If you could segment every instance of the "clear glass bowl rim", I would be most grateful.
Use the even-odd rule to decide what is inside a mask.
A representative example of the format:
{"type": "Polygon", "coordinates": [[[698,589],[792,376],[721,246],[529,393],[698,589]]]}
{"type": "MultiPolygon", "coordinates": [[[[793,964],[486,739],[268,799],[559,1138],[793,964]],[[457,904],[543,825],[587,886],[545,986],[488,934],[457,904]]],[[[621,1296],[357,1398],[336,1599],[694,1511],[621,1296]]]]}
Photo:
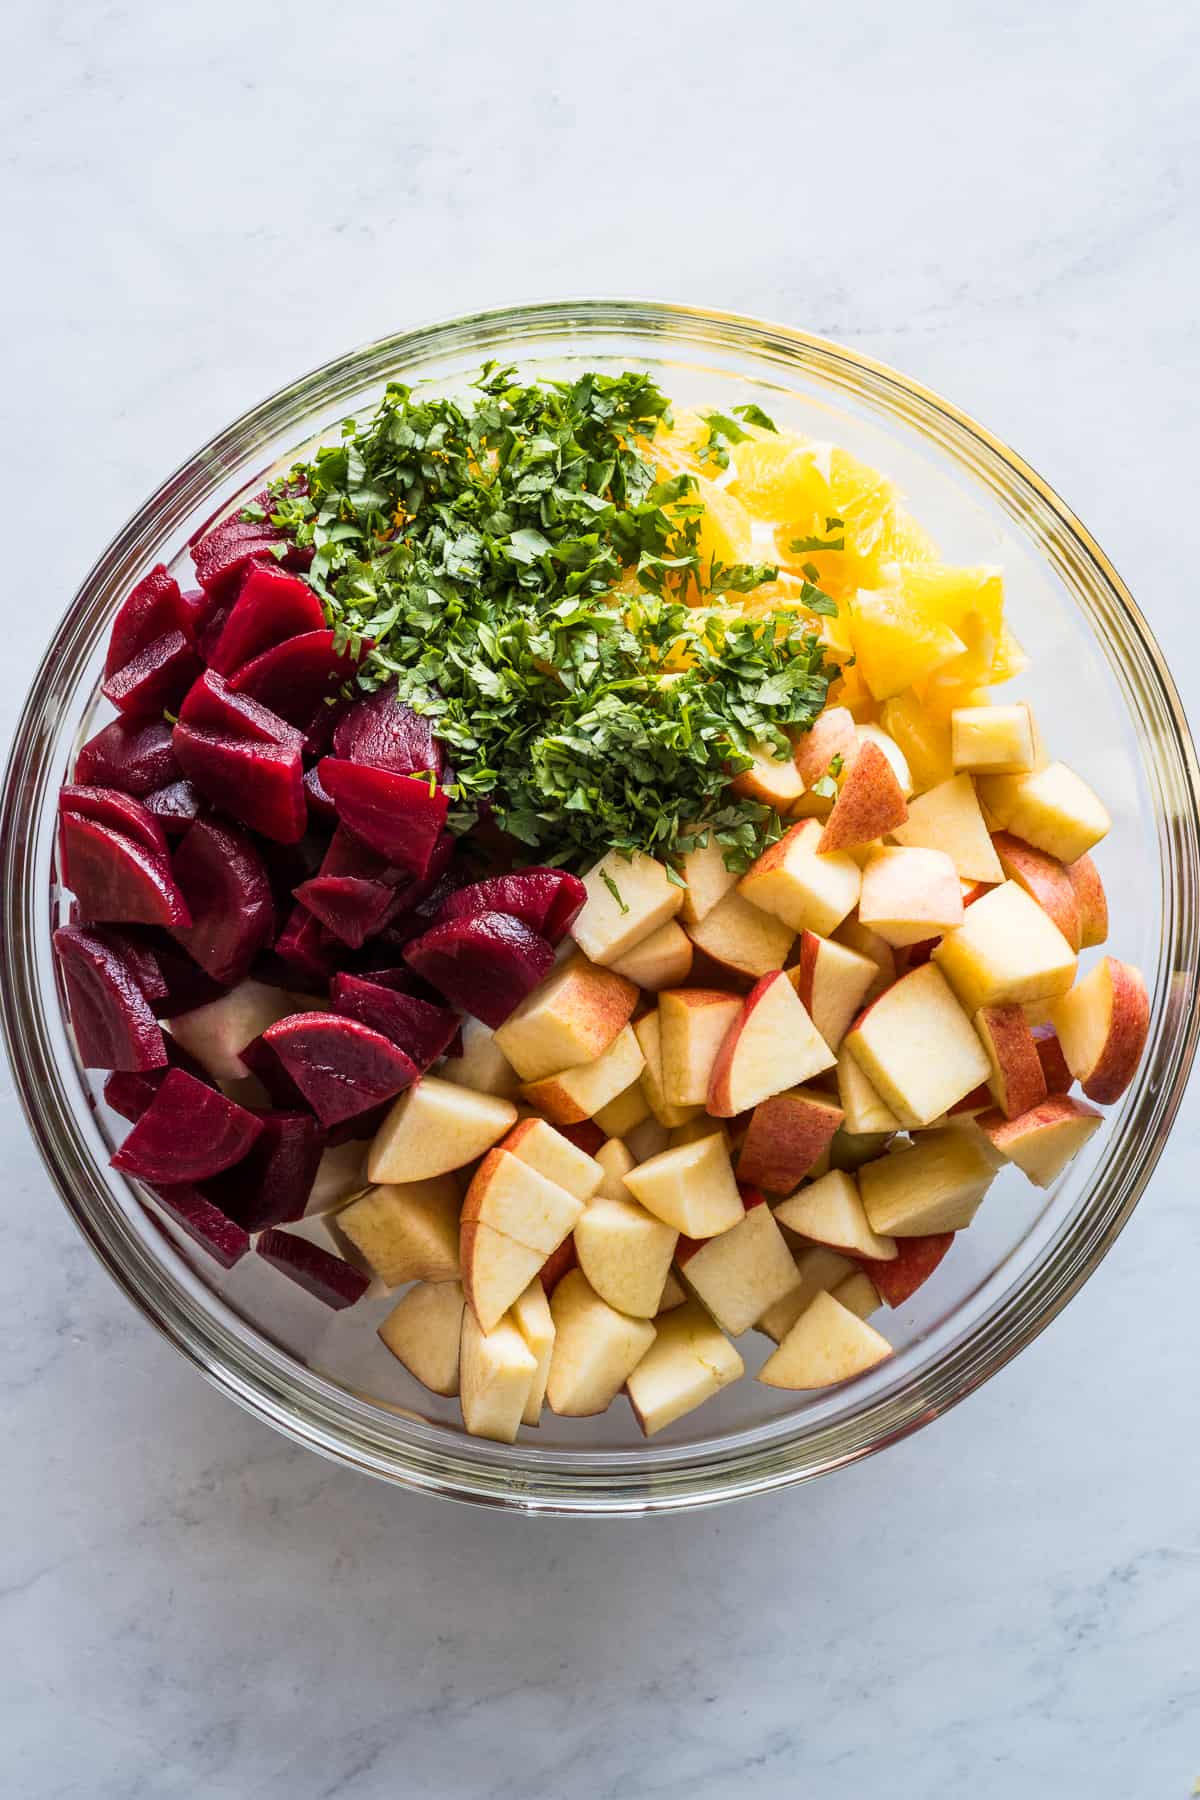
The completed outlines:
{"type": "Polygon", "coordinates": [[[160,486],[102,553],[70,604],[38,671],[16,730],[0,805],[5,930],[0,936],[0,992],[5,1038],[21,1103],[57,1190],[82,1234],[131,1301],[214,1385],[288,1436],[342,1463],[416,1490],[534,1513],[637,1515],[707,1505],[789,1485],[858,1460],[933,1420],[999,1370],[1051,1321],[1103,1259],[1146,1187],[1185,1089],[1197,1039],[1197,898],[1200,893],[1200,772],[1180,697],[1144,617],[1098,544],[1047,484],[1007,446],[940,396],[868,357],[807,333],[742,316],[654,301],[583,298],[506,307],[412,329],[364,346],[303,376],[230,424],[160,486]],[[956,1338],[939,1361],[852,1412],[758,1444],[748,1432],[718,1447],[578,1453],[455,1440],[407,1414],[391,1417],[310,1371],[259,1336],[235,1332],[213,1317],[132,1230],[78,1124],[79,1099],[58,1068],[47,1026],[45,877],[23,824],[56,780],[54,723],[115,603],[156,546],[224,488],[253,453],[331,402],[433,356],[471,352],[519,362],[523,346],[572,354],[626,331],[677,348],[724,351],[828,382],[919,430],[1019,513],[1059,572],[1075,571],[1074,595],[1120,667],[1127,697],[1136,699],[1144,743],[1152,738],[1166,913],[1149,1051],[1105,1167],[1069,1228],[1051,1241],[1023,1284],[1007,1292],[956,1338]]]}

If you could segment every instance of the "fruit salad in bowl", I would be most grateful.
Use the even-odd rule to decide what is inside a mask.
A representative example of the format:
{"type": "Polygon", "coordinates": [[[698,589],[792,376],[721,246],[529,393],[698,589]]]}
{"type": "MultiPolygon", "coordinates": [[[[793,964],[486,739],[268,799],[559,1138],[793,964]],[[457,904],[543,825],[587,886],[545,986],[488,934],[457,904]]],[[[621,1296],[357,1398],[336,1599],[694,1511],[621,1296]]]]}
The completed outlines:
{"type": "Polygon", "coordinates": [[[1005,617],[1002,568],[948,565],[884,476],[836,445],[781,429],[759,404],[682,410],[642,371],[531,381],[490,366],[461,398],[390,385],[374,414],[294,466],[192,544],[193,590],[158,564],[133,587],[112,624],[101,691],[116,715],[83,745],[60,796],[60,872],[75,913],[54,939],[80,1059],[131,1127],[111,1162],[226,1270],[249,1254],[338,1310],[382,1286],[396,1303],[370,1330],[434,1394],[459,1397],[465,1431],[508,1442],[552,1412],[591,1417],[624,1396],[649,1437],[746,1374],[736,1340],[755,1329],[775,1344],[756,1379],[802,1393],[854,1380],[891,1355],[885,1317],[935,1273],[1007,1164],[1049,1188],[1134,1079],[1149,1029],[1149,997],[1139,969],[1106,953],[1078,980],[1080,953],[1108,940],[1106,890],[1093,852],[1110,829],[1102,797],[1052,753],[1053,723],[1011,692],[1027,660],[1005,617]]]}

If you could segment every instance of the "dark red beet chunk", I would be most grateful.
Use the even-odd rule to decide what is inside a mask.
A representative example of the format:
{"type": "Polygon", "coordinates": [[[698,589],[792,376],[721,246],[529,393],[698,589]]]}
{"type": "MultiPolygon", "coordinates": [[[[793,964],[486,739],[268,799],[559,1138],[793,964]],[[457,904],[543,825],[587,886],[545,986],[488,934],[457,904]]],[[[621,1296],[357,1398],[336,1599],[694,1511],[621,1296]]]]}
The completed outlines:
{"type": "Polygon", "coordinates": [[[458,1030],[458,1015],[449,1009],[430,1004],[424,1000],[366,978],[342,973],[335,976],[330,989],[330,1000],[335,1012],[355,1019],[381,1033],[400,1047],[423,1072],[445,1053],[458,1030]]]}
{"type": "Polygon", "coordinates": [[[337,813],[332,799],[326,792],[321,784],[318,767],[314,766],[306,771],[303,780],[310,824],[314,826],[326,826],[336,823],[337,813]]]}
{"type": "Polygon", "coordinates": [[[203,665],[183,631],[173,630],[152,641],[125,664],[104,679],[102,693],[124,715],[135,718],[151,718],[176,708],[200,672],[203,665]]]}
{"type": "Polygon", "coordinates": [[[181,779],[154,790],[144,797],[143,805],[158,822],[162,830],[170,836],[179,836],[201,815],[204,803],[199,791],[187,780],[181,779]]]}
{"type": "Polygon", "coordinates": [[[175,729],[173,742],[178,761],[188,778],[212,803],[252,829],[276,841],[286,843],[298,842],[308,825],[300,749],[276,744],[241,740],[179,724],[175,729]]]}
{"type": "Polygon", "coordinates": [[[84,920],[155,924],[173,928],[191,925],[191,914],[173,876],[165,852],[151,851],[130,837],[81,814],[65,812],[61,824],[65,878],[77,898],[81,916],[84,920]]]}
{"type": "Polygon", "coordinates": [[[226,990],[225,984],[213,979],[182,946],[164,933],[153,933],[152,938],[153,955],[166,989],[165,998],[151,1002],[157,1018],[170,1018],[219,998],[226,990]]]}
{"type": "Polygon", "coordinates": [[[167,998],[168,987],[154,950],[149,943],[132,933],[111,925],[96,927],[96,933],[129,967],[152,1009],[167,998]]]}
{"type": "MultiPolygon", "coordinates": [[[[255,560],[278,567],[277,551],[284,543],[283,564],[290,568],[304,568],[311,562],[313,552],[301,550],[289,543],[282,532],[266,520],[246,521],[235,512],[192,543],[191,552],[199,585],[214,599],[224,602],[231,596],[249,562],[255,560]]],[[[269,512],[270,498],[265,491],[256,497],[257,503],[269,512]]]]}
{"type": "Polygon", "coordinates": [[[297,904],[293,909],[274,945],[274,954],[301,978],[323,988],[334,968],[334,957],[326,944],[321,924],[303,905],[297,904]]]}
{"type": "Polygon", "coordinates": [[[426,877],[440,840],[448,808],[448,796],[438,788],[431,792],[427,781],[334,757],[325,757],[317,764],[322,785],[332,798],[341,822],[391,863],[419,877],[426,877]]]}
{"type": "Polygon", "coordinates": [[[357,661],[347,648],[336,649],[334,632],[322,629],[302,633],[269,647],[239,667],[229,680],[233,691],[247,693],[295,725],[307,731],[324,700],[352,675],[357,661]]]}
{"type": "Polygon", "coordinates": [[[182,702],[179,714],[180,722],[194,728],[238,739],[303,749],[303,735],[283,718],[250,694],[236,692],[220,674],[208,669],[195,681],[182,702]]]}
{"type": "Polygon", "coordinates": [[[342,1259],[303,1238],[272,1228],[264,1233],[256,1245],[257,1253],[312,1295],[336,1310],[350,1306],[360,1299],[370,1285],[369,1278],[342,1259]]]}
{"type": "Polygon", "coordinates": [[[274,1107],[283,1111],[292,1112],[302,1111],[307,1105],[305,1096],[287,1072],[275,1051],[260,1036],[244,1047],[239,1053],[242,1060],[264,1087],[274,1107]]]}
{"type": "Polygon", "coordinates": [[[537,868],[493,877],[459,888],[445,899],[437,916],[437,923],[486,911],[504,912],[520,919],[556,946],[578,916],[586,900],[586,888],[576,876],[557,869],[537,868]]]}
{"type": "Polygon", "coordinates": [[[546,976],[555,959],[550,943],[520,920],[505,913],[487,912],[437,925],[405,947],[405,961],[457,1006],[495,1028],[503,1023],[519,1003],[546,976]]]}
{"type": "Polygon", "coordinates": [[[331,1126],[394,1097],[418,1079],[420,1072],[413,1061],[380,1033],[344,1016],[312,1012],[293,1015],[270,1027],[262,1034],[323,1124],[331,1126]]]}
{"type": "Polygon", "coordinates": [[[132,590],[116,615],[110,636],[104,671],[106,679],[123,668],[156,639],[174,630],[180,630],[190,642],[194,640],[194,614],[174,579],[160,562],[132,590]]]}
{"type": "Polygon", "coordinates": [[[103,1089],[104,1099],[111,1109],[132,1123],[136,1123],[151,1103],[166,1072],[166,1068],[156,1071],[143,1072],[127,1071],[115,1071],[107,1076],[103,1089]]]}
{"type": "Polygon", "coordinates": [[[101,935],[71,926],[59,928],[54,935],[54,947],[58,956],[81,1062],[85,1067],[122,1071],[146,1071],[166,1066],[167,1049],[155,1016],[129,964],[111,948],[101,935]]]}
{"type": "Polygon", "coordinates": [[[176,933],[179,941],[207,974],[222,985],[231,986],[245,975],[257,954],[271,941],[275,920],[274,903],[264,862],[250,839],[236,828],[201,819],[192,826],[175,851],[173,871],[192,912],[192,927],[176,933]]]}
{"type": "Polygon", "coordinates": [[[93,820],[129,837],[151,852],[166,853],[168,846],[161,824],[145,804],[119,790],[67,784],[59,792],[59,812],[71,812],[93,820]]]}
{"type": "Polygon", "coordinates": [[[162,1184],[153,1189],[158,1203],[176,1224],[226,1269],[232,1268],[251,1247],[250,1235],[243,1227],[227,1217],[196,1187],[190,1184],[162,1184]]]}
{"type": "Polygon", "coordinates": [[[393,683],[372,695],[356,700],[338,720],[333,737],[334,752],[337,757],[404,774],[435,773],[440,779],[444,764],[443,748],[433,733],[433,721],[396,700],[393,683]]]}
{"type": "Polygon", "coordinates": [[[247,1154],[264,1129],[259,1118],[183,1070],[171,1068],[150,1105],[111,1160],[113,1167],[154,1185],[199,1182],[220,1174],[247,1154]]]}
{"type": "Polygon", "coordinates": [[[137,796],[143,796],[179,778],[181,771],[174,752],[171,727],[163,720],[143,722],[117,718],[81,747],[74,771],[74,780],[78,783],[113,788],[137,796]]]}
{"type": "Polygon", "coordinates": [[[246,1157],[205,1186],[206,1194],[226,1216],[254,1232],[301,1217],[313,1184],[325,1142],[323,1131],[309,1112],[283,1111],[257,1114],[263,1131],[246,1157]]]}
{"type": "Polygon", "coordinates": [[[325,620],[321,602],[312,588],[275,564],[256,563],[247,570],[236,598],[208,655],[210,668],[227,675],[287,638],[324,629],[325,620]]]}
{"type": "Polygon", "coordinates": [[[384,881],[348,876],[319,876],[295,888],[295,896],[328,930],[349,947],[357,949],[370,937],[377,935],[400,907],[401,895],[384,881]]]}

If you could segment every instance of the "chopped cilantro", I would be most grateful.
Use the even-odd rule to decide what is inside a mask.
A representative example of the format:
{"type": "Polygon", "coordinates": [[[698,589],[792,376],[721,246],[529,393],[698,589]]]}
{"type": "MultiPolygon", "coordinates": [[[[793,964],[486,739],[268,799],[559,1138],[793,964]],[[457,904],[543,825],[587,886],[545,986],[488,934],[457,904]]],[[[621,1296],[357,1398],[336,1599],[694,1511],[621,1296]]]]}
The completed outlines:
{"type": "Polygon", "coordinates": [[[739,417],[743,418],[746,422],[776,434],[778,429],[772,419],[759,407],[754,402],[732,407],[732,412],[739,417]]]}
{"type": "Polygon", "coordinates": [[[733,418],[717,412],[700,415],[708,427],[708,435],[697,448],[697,458],[702,463],[712,461],[722,469],[727,468],[730,460],[728,447],[747,440],[748,435],[733,418]]]}
{"type": "Polygon", "coordinates": [[[619,888],[615,880],[608,871],[602,870],[600,872],[602,881],[616,902],[623,917],[630,911],[628,904],[624,901],[619,888]]]}

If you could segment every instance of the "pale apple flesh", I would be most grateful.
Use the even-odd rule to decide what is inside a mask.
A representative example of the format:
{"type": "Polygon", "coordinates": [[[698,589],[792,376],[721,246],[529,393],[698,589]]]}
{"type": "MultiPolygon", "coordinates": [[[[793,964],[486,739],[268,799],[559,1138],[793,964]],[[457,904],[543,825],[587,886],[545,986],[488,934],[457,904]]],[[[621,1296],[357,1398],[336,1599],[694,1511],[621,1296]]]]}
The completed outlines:
{"type": "Polygon", "coordinates": [[[623,1198],[599,1198],[590,1205],[574,1229],[574,1239],[579,1266],[596,1293],[611,1306],[634,1317],[653,1318],[660,1309],[663,1291],[678,1239],[677,1229],[662,1222],[627,1195],[623,1198]]]}
{"type": "Polygon", "coordinates": [[[655,1340],[656,1328],[650,1320],[634,1318],[610,1306],[596,1294],[579,1268],[562,1277],[549,1300],[556,1333],[545,1398],[553,1411],[561,1416],[586,1416],[605,1411],[655,1340]]]}
{"type": "Polygon", "coordinates": [[[804,1239],[858,1258],[863,1257],[883,1261],[895,1259],[899,1252],[894,1238],[874,1232],[868,1219],[855,1178],[845,1171],[831,1170],[828,1174],[801,1189],[776,1209],[775,1219],[804,1239]]]}
{"type": "Polygon", "coordinates": [[[418,1381],[435,1393],[448,1397],[458,1395],[460,1347],[464,1301],[462,1287],[457,1281],[421,1282],[409,1288],[377,1330],[381,1341],[418,1381]]]}
{"type": "Polygon", "coordinates": [[[1112,956],[1104,956],[1088,975],[1058,1001],[1051,1014],[1065,1061],[1089,1100],[1111,1105],[1123,1095],[1135,1075],[1147,1042],[1150,1021],[1149,998],[1140,970],[1112,956]]]}
{"type": "Polygon", "coordinates": [[[892,1355],[892,1347],[882,1335],[828,1293],[818,1293],[759,1372],[758,1379],[767,1385],[792,1390],[822,1389],[863,1374],[892,1355]]]}
{"type": "Polygon", "coordinates": [[[821,1038],[787,977],[780,971],[762,978],[752,989],[723,1040],[712,1068],[707,1104],[708,1111],[716,1117],[732,1117],[757,1105],[763,1098],[800,1084],[836,1064],[836,1058],[821,1038]]]}
{"type": "Polygon", "coordinates": [[[1028,1110],[1046,1096],[1046,1080],[1034,1035],[1020,1005],[982,1007],[975,1017],[976,1028],[992,1065],[989,1087],[996,1104],[1010,1118],[1028,1110]]]}
{"type": "Polygon", "coordinates": [[[743,1359],[699,1303],[685,1300],[659,1321],[654,1342],[626,1379],[626,1391],[642,1432],[648,1438],[701,1405],[744,1373],[743,1359]]]}
{"type": "Polygon", "coordinates": [[[723,1330],[733,1337],[748,1329],[771,1306],[799,1284],[795,1261],[769,1207],[762,1203],[751,1206],[733,1229],[700,1245],[679,1261],[684,1280],[723,1330]]]}
{"type": "Polygon", "coordinates": [[[981,1115],[975,1124],[996,1151],[1017,1165],[1037,1187],[1047,1188],[1052,1185],[1103,1122],[1103,1115],[1094,1108],[1070,1095],[1053,1094],[1029,1112],[1009,1121],[998,1111],[981,1115]]]}
{"type": "Polygon", "coordinates": [[[819,853],[826,854],[871,842],[895,830],[909,815],[902,788],[890,761],[877,744],[867,741],[861,747],[846,772],[840,792],[818,843],[819,853]]]}
{"type": "Polygon", "coordinates": [[[870,957],[845,945],[806,930],[801,936],[798,959],[786,972],[819,1034],[832,1051],[837,1051],[846,1032],[861,1009],[866,1005],[880,973],[878,964],[870,957]]]}

